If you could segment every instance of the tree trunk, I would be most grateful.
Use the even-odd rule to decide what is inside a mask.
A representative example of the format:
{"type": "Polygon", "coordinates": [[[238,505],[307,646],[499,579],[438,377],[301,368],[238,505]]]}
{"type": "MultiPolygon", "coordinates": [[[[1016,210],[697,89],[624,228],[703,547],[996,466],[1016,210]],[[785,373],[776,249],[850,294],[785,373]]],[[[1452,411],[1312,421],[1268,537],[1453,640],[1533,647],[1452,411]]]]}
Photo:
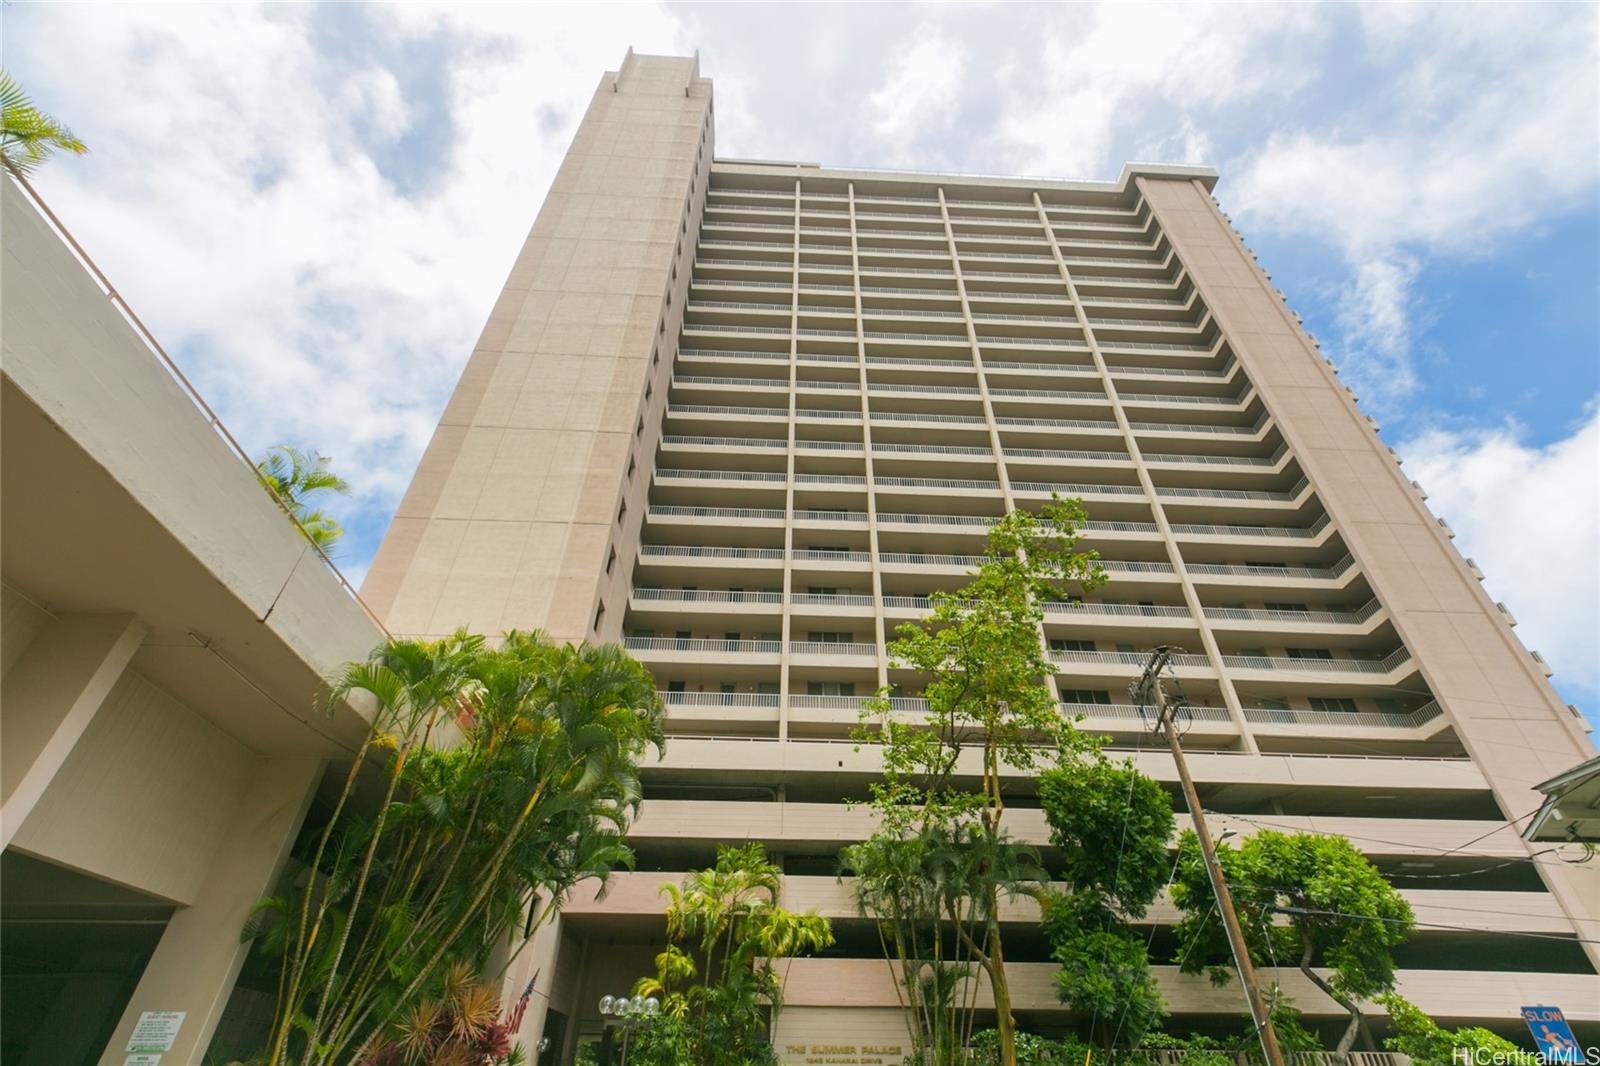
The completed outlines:
{"type": "Polygon", "coordinates": [[[1310,943],[1305,943],[1299,968],[1309,980],[1350,1014],[1350,1019],[1333,1052],[1341,1056],[1348,1055],[1364,1022],[1361,1013],[1354,1001],[1340,994],[1311,967],[1313,947],[1310,943]]]}
{"type": "Polygon", "coordinates": [[[988,964],[995,1007],[1001,1066],[1016,1066],[1015,1022],[1012,1015],[1008,984],[1004,964],[1003,949],[996,922],[991,928],[988,940],[988,964]]]}

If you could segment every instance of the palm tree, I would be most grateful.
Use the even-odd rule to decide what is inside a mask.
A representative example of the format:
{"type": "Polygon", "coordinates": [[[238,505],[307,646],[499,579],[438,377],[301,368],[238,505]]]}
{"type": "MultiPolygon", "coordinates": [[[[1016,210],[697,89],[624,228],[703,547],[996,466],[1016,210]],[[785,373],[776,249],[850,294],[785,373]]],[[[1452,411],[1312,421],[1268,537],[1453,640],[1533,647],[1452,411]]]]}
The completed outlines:
{"type": "Polygon", "coordinates": [[[10,74],[0,69],[0,162],[8,172],[25,177],[59,150],[83,155],[89,150],[67,127],[39,109],[10,74]]]}
{"type": "Polygon", "coordinates": [[[326,553],[345,533],[339,522],[309,502],[309,497],[321,491],[349,495],[349,484],[331,471],[329,457],[307,450],[281,444],[272,446],[256,464],[258,475],[296,519],[310,540],[326,553]]]}
{"type": "Polygon", "coordinates": [[[263,932],[283,955],[276,1016],[268,1053],[270,1066],[330,1066],[358,1061],[405,1029],[407,1012],[432,995],[458,962],[484,967],[492,945],[530,938],[579,880],[604,880],[611,870],[632,860],[623,837],[642,796],[637,764],[649,748],[662,745],[661,708],[651,674],[616,645],[557,645],[538,632],[508,631],[496,648],[462,631],[440,641],[391,640],[332,680],[330,706],[359,693],[374,707],[372,724],[309,863],[309,873],[277,898],[262,901],[248,936],[263,932]],[[353,810],[358,777],[368,754],[376,757],[384,772],[374,810],[353,810]],[[525,923],[529,899],[535,896],[545,904],[525,923]]]}
{"type": "Polygon", "coordinates": [[[767,1044],[769,1020],[762,1015],[763,1005],[775,1014],[781,1008],[782,984],[775,962],[829,946],[833,942],[830,921],[811,910],[802,913],[786,910],[777,904],[781,889],[781,869],[769,860],[759,842],[740,847],[720,846],[714,868],[691,872],[682,885],[666,884],[668,946],[657,958],[658,976],[639,980],[635,993],[661,996],[666,1015],[687,1022],[700,1064],[745,1062],[767,1044]]]}

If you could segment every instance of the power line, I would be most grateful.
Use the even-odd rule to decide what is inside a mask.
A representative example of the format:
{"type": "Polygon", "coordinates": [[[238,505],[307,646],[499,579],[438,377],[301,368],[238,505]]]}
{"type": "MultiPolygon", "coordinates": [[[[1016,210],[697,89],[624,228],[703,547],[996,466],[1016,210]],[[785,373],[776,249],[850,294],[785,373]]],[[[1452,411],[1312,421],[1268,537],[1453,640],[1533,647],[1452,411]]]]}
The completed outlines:
{"type": "MultiPolygon", "coordinates": [[[[1388,845],[1436,857],[1459,857],[1503,860],[1497,865],[1480,870],[1440,876],[1467,876],[1473,873],[1487,872],[1522,862],[1551,866],[1556,864],[1538,862],[1540,856],[1557,853],[1559,849],[1553,848],[1523,856],[1506,856],[1464,853],[1459,850],[1463,845],[1443,850],[1425,848],[1414,843],[1343,833],[1339,833],[1283,823],[1269,822],[1246,815],[1210,812],[1220,817],[1237,819],[1260,827],[1388,845]]],[[[1579,866],[1587,863],[1594,854],[1591,850],[1585,858],[1577,861],[1559,860],[1559,865],[1567,867],[1579,866]]],[[[1431,875],[1400,875],[1395,876],[1426,877],[1431,875]]],[[[1600,872],[1600,867],[1589,867],[1591,871],[1600,872]]],[[[1495,827],[1497,832],[1503,829],[1504,825],[1495,827]]]]}
{"type": "Polygon", "coordinates": [[[1569,943],[1583,943],[1600,944],[1600,939],[1530,931],[1506,930],[1484,930],[1476,928],[1439,923],[1418,922],[1373,915],[1354,914],[1342,911],[1269,905],[1264,910],[1277,913],[1335,917],[1353,920],[1362,920],[1401,925],[1475,933],[1491,932],[1495,934],[1553,940],[1569,943]]]}

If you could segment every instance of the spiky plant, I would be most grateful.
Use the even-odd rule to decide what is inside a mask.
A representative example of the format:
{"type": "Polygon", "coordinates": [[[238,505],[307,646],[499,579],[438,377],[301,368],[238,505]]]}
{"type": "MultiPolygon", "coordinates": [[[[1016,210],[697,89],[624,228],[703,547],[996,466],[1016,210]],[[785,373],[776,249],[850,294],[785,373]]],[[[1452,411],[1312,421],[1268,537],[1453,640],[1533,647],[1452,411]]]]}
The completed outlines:
{"type": "Polygon", "coordinates": [[[331,458],[309,450],[279,444],[269,448],[256,464],[258,476],[293,514],[309,538],[320,548],[327,552],[342,537],[344,530],[340,523],[312,503],[309,498],[315,494],[329,492],[347,496],[350,490],[348,483],[330,470],[331,458]]]}
{"type": "Polygon", "coordinates": [[[8,72],[0,69],[0,162],[8,172],[21,176],[29,175],[58,151],[84,155],[89,149],[66,126],[37,107],[23,88],[8,72]]]}

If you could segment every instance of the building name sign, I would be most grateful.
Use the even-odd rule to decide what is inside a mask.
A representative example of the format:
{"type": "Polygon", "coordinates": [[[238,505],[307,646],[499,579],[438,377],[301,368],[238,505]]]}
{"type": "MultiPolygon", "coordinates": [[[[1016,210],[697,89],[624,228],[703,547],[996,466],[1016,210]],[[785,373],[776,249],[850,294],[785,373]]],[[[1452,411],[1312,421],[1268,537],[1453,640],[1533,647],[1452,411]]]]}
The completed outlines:
{"type": "Polygon", "coordinates": [[[901,1045],[877,1044],[848,1045],[822,1044],[787,1044],[784,1049],[789,1063],[807,1066],[898,1066],[905,1054],[901,1045]]]}

